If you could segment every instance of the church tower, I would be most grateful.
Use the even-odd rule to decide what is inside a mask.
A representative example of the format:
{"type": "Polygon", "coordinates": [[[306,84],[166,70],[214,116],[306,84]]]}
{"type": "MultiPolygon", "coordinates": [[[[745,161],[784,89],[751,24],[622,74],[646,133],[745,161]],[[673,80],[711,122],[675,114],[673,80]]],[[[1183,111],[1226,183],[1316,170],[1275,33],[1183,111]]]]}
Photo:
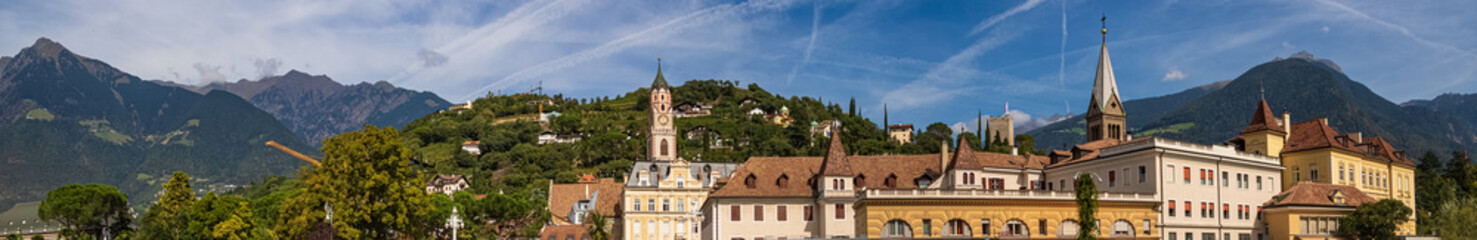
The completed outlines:
{"type": "Polygon", "coordinates": [[[658,59],[658,70],[654,81],[650,89],[650,101],[651,123],[648,144],[648,159],[655,161],[672,161],[676,159],[676,131],[674,127],[672,109],[672,98],[671,88],[665,80],[661,71],[660,59],[658,59]]]}
{"type": "Polygon", "coordinates": [[[1087,125],[1087,142],[1105,139],[1113,139],[1124,141],[1128,139],[1126,127],[1126,115],[1123,109],[1106,45],[1106,32],[1105,23],[1106,17],[1103,17],[1104,25],[1102,32],[1104,41],[1101,48],[1094,86],[1092,91],[1091,102],[1085,117],[1087,125]]]}
{"type": "Polygon", "coordinates": [[[1241,136],[1244,141],[1244,151],[1274,157],[1279,157],[1284,146],[1287,134],[1287,130],[1284,125],[1279,124],[1288,119],[1279,120],[1274,117],[1265,99],[1261,100],[1251,121],[1245,129],[1241,132],[1241,136]]]}

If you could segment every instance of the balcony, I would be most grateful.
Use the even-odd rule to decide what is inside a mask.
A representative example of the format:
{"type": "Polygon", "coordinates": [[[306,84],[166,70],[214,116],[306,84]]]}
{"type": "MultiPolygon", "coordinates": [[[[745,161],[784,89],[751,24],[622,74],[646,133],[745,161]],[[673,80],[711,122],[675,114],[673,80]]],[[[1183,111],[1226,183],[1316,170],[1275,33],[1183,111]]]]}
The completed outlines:
{"type": "MultiPolygon", "coordinates": [[[[1076,194],[1070,191],[1026,190],[997,190],[963,189],[948,190],[944,189],[869,189],[857,194],[859,198],[876,199],[1009,199],[1032,200],[1065,200],[1070,201],[1075,200],[1076,194]]],[[[1098,194],[1098,201],[1124,201],[1147,202],[1157,202],[1157,196],[1151,194],[1129,193],[1113,193],[1106,192],[1098,194]]]]}

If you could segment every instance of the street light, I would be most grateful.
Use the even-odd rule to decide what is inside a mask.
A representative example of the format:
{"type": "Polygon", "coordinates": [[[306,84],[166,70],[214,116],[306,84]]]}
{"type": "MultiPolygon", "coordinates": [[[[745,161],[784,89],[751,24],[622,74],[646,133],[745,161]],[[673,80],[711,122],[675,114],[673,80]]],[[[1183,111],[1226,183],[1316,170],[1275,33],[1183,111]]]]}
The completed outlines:
{"type": "Polygon", "coordinates": [[[457,230],[463,227],[463,222],[459,215],[456,207],[454,207],[452,213],[448,219],[446,223],[446,227],[451,228],[452,232],[453,240],[457,240],[457,230]]]}

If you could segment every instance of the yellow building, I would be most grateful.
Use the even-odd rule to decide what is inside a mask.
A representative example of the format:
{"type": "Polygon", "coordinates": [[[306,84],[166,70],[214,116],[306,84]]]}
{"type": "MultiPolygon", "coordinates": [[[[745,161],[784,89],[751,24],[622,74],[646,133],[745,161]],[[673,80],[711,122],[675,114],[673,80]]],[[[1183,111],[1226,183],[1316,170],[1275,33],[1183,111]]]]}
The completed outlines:
{"type": "Polygon", "coordinates": [[[1356,206],[1377,201],[1356,188],[1350,186],[1311,182],[1301,182],[1284,192],[1277,195],[1265,204],[1262,212],[1268,224],[1268,230],[1273,240],[1312,239],[1325,239],[1332,238],[1343,218],[1354,211],[1356,206]]]}
{"type": "MultiPolygon", "coordinates": [[[[1396,199],[1415,210],[1414,181],[1415,164],[1407,159],[1403,151],[1397,150],[1380,137],[1364,138],[1360,132],[1340,134],[1329,126],[1327,117],[1289,125],[1290,114],[1284,113],[1281,119],[1274,118],[1265,101],[1261,101],[1250,125],[1233,142],[1242,145],[1245,151],[1266,154],[1273,157],[1280,157],[1286,169],[1283,173],[1283,189],[1288,189],[1301,182],[1315,182],[1353,187],[1374,199],[1396,199]]],[[[1413,213],[1406,223],[1400,226],[1397,235],[1409,235],[1414,233],[1416,219],[1413,213]]]]}
{"type": "MultiPolygon", "coordinates": [[[[868,189],[857,203],[857,230],[869,238],[1021,238],[1044,239],[1075,239],[1079,230],[1078,211],[1074,193],[1066,191],[949,189],[900,190],[886,189],[868,189]]],[[[1153,228],[1158,224],[1157,200],[1154,195],[1114,193],[1102,193],[1099,197],[1099,207],[1096,216],[1099,221],[1099,239],[1159,239],[1158,230],[1153,228]]]]}
{"type": "Polygon", "coordinates": [[[621,239],[649,239],[672,240],[698,238],[698,224],[701,220],[698,207],[706,198],[718,179],[727,177],[738,165],[730,163],[690,163],[677,154],[671,88],[664,79],[659,66],[657,75],[651,87],[650,105],[651,121],[647,152],[648,160],[635,162],[626,179],[621,201],[621,228],[613,232],[621,232],[621,239]]]}

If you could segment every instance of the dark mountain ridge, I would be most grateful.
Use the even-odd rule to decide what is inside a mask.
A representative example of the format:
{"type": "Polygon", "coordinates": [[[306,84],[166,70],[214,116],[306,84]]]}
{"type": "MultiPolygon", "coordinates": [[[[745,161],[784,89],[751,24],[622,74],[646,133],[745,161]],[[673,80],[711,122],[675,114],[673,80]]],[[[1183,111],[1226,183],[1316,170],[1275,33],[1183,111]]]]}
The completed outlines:
{"type": "Polygon", "coordinates": [[[75,54],[56,42],[43,38],[0,64],[0,135],[0,158],[5,164],[5,174],[0,174],[0,206],[16,202],[40,200],[48,190],[68,183],[101,183],[119,186],[136,204],[151,202],[159,180],[173,171],[186,171],[197,179],[196,185],[203,188],[245,183],[272,174],[287,174],[299,167],[300,161],[262,145],[265,141],[273,140],[311,154],[317,154],[273,118],[235,95],[222,91],[212,91],[204,94],[143,80],[100,61],[75,54]]]}
{"type": "Polygon", "coordinates": [[[253,81],[243,79],[235,82],[220,82],[199,86],[192,86],[167,83],[202,93],[215,90],[227,91],[248,100],[251,104],[271,114],[306,142],[314,146],[321,146],[322,140],[340,133],[360,129],[365,124],[402,128],[410,122],[427,114],[448,108],[451,104],[433,93],[399,88],[383,80],[372,84],[366,82],[350,85],[343,85],[324,75],[311,75],[294,69],[283,75],[268,77],[253,81]]]}
{"type": "MultiPolygon", "coordinates": [[[[1330,60],[1313,58],[1310,54],[1299,54],[1289,58],[1276,60],[1255,66],[1221,88],[1185,100],[1183,104],[1145,104],[1145,100],[1165,98],[1185,93],[1127,102],[1129,124],[1136,137],[1150,135],[1207,144],[1217,144],[1238,135],[1249,121],[1258,101],[1264,97],[1278,115],[1283,111],[1290,112],[1294,123],[1327,117],[1332,127],[1341,132],[1361,132],[1366,136],[1378,136],[1388,140],[1396,147],[1416,156],[1427,151],[1446,154],[1459,149],[1461,143],[1472,143],[1473,125],[1445,113],[1420,107],[1401,107],[1376,94],[1364,85],[1350,79],[1330,60]],[[1168,112],[1161,117],[1152,115],[1144,116],[1136,115],[1134,111],[1145,112],[1168,112]]],[[[1029,133],[1036,137],[1038,145],[1052,147],[1069,146],[1082,142],[1082,135],[1067,131],[1038,131],[1029,133]]],[[[1081,123],[1064,122],[1052,129],[1080,128],[1081,123]]]]}

